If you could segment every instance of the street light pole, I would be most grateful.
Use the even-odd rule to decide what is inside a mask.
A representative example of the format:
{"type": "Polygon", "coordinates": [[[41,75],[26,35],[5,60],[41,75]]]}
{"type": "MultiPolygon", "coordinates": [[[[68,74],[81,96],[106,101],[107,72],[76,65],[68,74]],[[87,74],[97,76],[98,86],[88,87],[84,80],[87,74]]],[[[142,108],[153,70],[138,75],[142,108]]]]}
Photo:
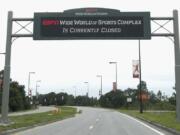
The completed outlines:
{"type": "Polygon", "coordinates": [[[76,86],[73,86],[75,94],[74,92],[75,95],[74,96],[76,99],[76,86]]]}
{"type": "Polygon", "coordinates": [[[102,75],[97,75],[97,77],[100,77],[101,81],[101,85],[99,93],[100,96],[102,96],[102,75]]]}
{"type": "Polygon", "coordinates": [[[142,87],[141,81],[142,83],[141,78],[141,52],[140,39],[139,41],[139,74],[140,72],[139,81],[139,85],[140,99],[140,113],[143,113],[143,109],[142,96],[142,89],[141,85],[142,87]]]}
{"type": "Polygon", "coordinates": [[[89,82],[85,82],[83,83],[87,84],[87,98],[89,95],[89,82]]]}
{"type": "Polygon", "coordinates": [[[41,80],[37,80],[36,83],[36,102],[38,102],[38,89],[37,91],[38,87],[40,87],[38,84],[38,82],[41,82],[41,80]]]}
{"type": "Polygon", "coordinates": [[[30,89],[30,78],[31,74],[35,74],[35,72],[29,72],[28,79],[28,95],[32,100],[32,91],[30,89]]]}
{"type": "Polygon", "coordinates": [[[116,86],[116,91],[118,86],[117,83],[117,62],[109,62],[109,64],[115,64],[115,74],[116,86]]]}

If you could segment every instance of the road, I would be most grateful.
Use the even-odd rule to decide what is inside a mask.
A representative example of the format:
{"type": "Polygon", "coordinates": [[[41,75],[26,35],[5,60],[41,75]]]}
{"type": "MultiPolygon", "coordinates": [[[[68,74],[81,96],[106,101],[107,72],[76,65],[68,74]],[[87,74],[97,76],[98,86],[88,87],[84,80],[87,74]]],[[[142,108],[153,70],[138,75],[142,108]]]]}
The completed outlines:
{"type": "Polygon", "coordinates": [[[166,132],[141,122],[140,121],[128,116],[112,110],[102,109],[83,107],[78,108],[82,110],[82,114],[78,114],[76,117],[57,122],[42,126],[31,129],[17,133],[12,134],[14,135],[172,135],[166,132]]]}

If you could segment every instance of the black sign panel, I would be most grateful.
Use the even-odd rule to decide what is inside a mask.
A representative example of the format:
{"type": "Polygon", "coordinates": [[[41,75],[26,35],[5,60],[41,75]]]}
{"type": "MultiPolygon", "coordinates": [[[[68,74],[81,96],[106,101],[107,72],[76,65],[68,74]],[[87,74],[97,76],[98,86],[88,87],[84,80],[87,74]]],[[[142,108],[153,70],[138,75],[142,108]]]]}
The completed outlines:
{"type": "Polygon", "coordinates": [[[88,12],[81,12],[83,11],[81,10],[77,10],[66,12],[68,11],[61,13],[35,13],[34,20],[34,40],[50,40],[71,39],[150,39],[150,13],[148,12],[140,12],[136,13],[132,12],[131,13],[127,12],[120,12],[109,10],[104,10],[100,12],[95,11],[89,9],[88,12]],[[113,11],[111,12],[106,12],[104,11],[113,11]]]}

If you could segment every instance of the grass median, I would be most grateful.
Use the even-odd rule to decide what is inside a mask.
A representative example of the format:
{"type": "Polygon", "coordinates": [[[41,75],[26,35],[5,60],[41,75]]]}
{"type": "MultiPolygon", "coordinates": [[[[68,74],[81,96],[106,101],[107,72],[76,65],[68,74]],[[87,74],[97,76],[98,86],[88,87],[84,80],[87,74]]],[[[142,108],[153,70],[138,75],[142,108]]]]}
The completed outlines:
{"type": "Polygon", "coordinates": [[[24,127],[28,127],[35,126],[39,124],[39,125],[42,124],[46,124],[50,123],[64,119],[75,116],[76,112],[77,112],[76,108],[68,107],[59,107],[59,110],[56,110],[48,112],[33,114],[18,116],[14,116],[10,117],[10,119],[13,123],[13,124],[6,126],[0,126],[0,133],[7,130],[15,129],[24,127]]]}
{"type": "Polygon", "coordinates": [[[180,131],[180,123],[176,121],[176,113],[174,112],[162,112],[164,111],[160,112],[162,111],[143,112],[143,114],[140,114],[139,111],[125,110],[118,110],[122,113],[124,113],[137,118],[141,118],[152,122],[157,123],[166,127],[174,129],[178,131],[180,131]]]}

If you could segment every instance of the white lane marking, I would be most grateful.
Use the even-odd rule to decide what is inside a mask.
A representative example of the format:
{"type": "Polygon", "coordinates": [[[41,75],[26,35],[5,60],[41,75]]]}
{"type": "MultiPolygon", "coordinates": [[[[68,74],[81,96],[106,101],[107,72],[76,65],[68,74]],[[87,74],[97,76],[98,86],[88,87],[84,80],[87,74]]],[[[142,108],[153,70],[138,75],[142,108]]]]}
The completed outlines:
{"type": "Polygon", "coordinates": [[[97,122],[100,120],[97,118],[96,121],[97,122]]]}
{"type": "Polygon", "coordinates": [[[93,129],[93,125],[92,124],[89,128],[89,130],[92,130],[93,129]]]}
{"type": "Polygon", "coordinates": [[[137,122],[146,127],[159,134],[160,135],[165,135],[165,134],[155,129],[140,121],[128,115],[120,113],[122,114],[120,115],[122,115],[137,122]]]}

